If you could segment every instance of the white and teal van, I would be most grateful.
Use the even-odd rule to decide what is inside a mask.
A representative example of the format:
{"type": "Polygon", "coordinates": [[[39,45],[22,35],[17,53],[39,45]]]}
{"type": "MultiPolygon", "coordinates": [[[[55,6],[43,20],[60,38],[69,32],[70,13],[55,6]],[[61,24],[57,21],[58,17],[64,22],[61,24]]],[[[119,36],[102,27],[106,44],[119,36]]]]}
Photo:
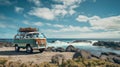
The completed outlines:
{"type": "Polygon", "coordinates": [[[37,49],[41,52],[43,52],[46,47],[47,43],[45,35],[43,33],[35,32],[17,32],[19,33],[15,35],[14,40],[15,51],[17,52],[21,49],[20,48],[26,49],[27,54],[28,53],[32,53],[34,49],[37,49]]]}

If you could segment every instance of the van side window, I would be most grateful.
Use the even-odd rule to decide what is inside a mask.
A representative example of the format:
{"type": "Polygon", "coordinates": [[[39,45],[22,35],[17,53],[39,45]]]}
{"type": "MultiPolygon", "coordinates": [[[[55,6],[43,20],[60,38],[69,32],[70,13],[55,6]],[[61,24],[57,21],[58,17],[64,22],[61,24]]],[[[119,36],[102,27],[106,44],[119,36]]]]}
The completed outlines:
{"type": "Polygon", "coordinates": [[[25,38],[32,38],[34,36],[31,34],[27,34],[25,38]]]}
{"type": "Polygon", "coordinates": [[[17,35],[16,34],[15,39],[19,39],[20,37],[21,36],[17,35]]]}

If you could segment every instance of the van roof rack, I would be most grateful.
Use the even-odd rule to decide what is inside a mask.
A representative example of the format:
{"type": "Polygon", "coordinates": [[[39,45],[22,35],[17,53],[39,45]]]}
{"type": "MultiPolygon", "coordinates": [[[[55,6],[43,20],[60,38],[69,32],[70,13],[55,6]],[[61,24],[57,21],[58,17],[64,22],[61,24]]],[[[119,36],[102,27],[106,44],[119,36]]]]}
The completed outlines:
{"type": "Polygon", "coordinates": [[[28,27],[26,28],[19,28],[19,30],[17,31],[22,32],[35,32],[39,31],[35,28],[28,27]]]}

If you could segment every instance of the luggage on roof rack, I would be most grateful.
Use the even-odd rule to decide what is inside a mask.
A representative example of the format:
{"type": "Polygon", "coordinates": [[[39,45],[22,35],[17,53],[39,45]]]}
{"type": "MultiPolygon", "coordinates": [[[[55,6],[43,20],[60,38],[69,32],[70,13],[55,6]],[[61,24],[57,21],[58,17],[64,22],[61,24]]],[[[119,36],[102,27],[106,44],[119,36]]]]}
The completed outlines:
{"type": "Polygon", "coordinates": [[[34,32],[39,31],[35,28],[27,27],[29,28],[21,28],[20,27],[19,32],[34,32]]]}

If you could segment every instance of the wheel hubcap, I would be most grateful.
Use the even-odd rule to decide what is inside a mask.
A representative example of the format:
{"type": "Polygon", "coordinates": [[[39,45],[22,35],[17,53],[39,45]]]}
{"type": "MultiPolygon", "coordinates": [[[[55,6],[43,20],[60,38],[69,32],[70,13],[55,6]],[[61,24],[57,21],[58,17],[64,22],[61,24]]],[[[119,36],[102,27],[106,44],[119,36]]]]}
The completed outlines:
{"type": "Polygon", "coordinates": [[[30,52],[31,50],[31,48],[29,47],[27,47],[27,52],[30,52]]]}
{"type": "Polygon", "coordinates": [[[18,48],[16,45],[15,49],[17,50],[18,48]]]}

